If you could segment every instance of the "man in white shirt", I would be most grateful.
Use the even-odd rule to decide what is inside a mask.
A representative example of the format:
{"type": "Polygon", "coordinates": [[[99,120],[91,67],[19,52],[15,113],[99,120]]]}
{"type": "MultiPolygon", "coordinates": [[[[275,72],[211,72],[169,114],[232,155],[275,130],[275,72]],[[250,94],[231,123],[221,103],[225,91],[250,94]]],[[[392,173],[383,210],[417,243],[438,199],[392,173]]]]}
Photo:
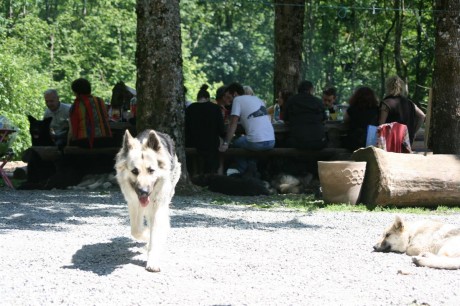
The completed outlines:
{"type": "MultiPolygon", "coordinates": [[[[254,151],[260,151],[269,150],[273,148],[275,144],[275,139],[274,130],[265,106],[264,102],[256,96],[245,95],[243,86],[238,83],[231,83],[225,90],[226,94],[231,95],[233,99],[230,121],[225,140],[218,150],[225,152],[228,148],[229,144],[232,139],[237,127],[239,120],[245,131],[245,135],[243,135],[233,141],[233,146],[243,148],[254,151]]],[[[239,173],[244,173],[250,167],[256,170],[256,161],[252,159],[237,159],[239,173]]]]}
{"type": "Polygon", "coordinates": [[[44,114],[43,119],[51,117],[52,119],[50,126],[51,132],[54,136],[54,138],[56,145],[64,145],[67,141],[67,136],[69,128],[69,115],[70,105],[68,104],[61,103],[57,92],[55,89],[49,89],[44,92],[44,97],[46,104],[47,108],[44,114]]]}

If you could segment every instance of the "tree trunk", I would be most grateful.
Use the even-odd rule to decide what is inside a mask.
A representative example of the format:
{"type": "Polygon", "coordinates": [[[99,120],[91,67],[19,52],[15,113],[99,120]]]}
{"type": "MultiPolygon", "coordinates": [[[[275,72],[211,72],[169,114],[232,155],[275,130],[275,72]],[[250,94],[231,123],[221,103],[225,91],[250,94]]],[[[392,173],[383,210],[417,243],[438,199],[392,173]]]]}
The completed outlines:
{"type": "Polygon", "coordinates": [[[382,41],[381,39],[381,43],[378,47],[379,61],[380,67],[379,65],[380,75],[380,97],[383,97],[385,93],[385,80],[386,76],[385,71],[385,50],[389,40],[390,34],[395,24],[395,20],[394,19],[391,25],[391,26],[385,33],[385,34],[382,41]]]}
{"type": "Polygon", "coordinates": [[[435,9],[436,15],[435,60],[433,79],[433,94],[431,127],[431,136],[434,154],[460,154],[460,76],[460,22],[459,18],[460,4],[459,0],[437,0],[435,9]]]}
{"type": "Polygon", "coordinates": [[[400,76],[407,84],[407,68],[403,61],[401,53],[402,39],[403,30],[404,10],[404,0],[395,0],[395,6],[394,4],[395,14],[395,30],[394,51],[394,55],[396,71],[398,76],[400,76]]]}
{"type": "Polygon", "coordinates": [[[179,0],[170,0],[166,1],[156,0],[137,0],[137,49],[136,53],[137,79],[136,85],[138,106],[136,131],[140,132],[145,129],[152,129],[169,134],[174,139],[176,146],[176,152],[182,165],[181,182],[188,181],[188,175],[186,169],[184,131],[184,114],[185,106],[184,99],[182,65],[181,48],[181,36],[180,21],[179,0]]]}
{"type": "Polygon", "coordinates": [[[275,51],[274,88],[274,97],[277,98],[279,90],[286,89],[295,92],[301,76],[302,48],[304,26],[305,4],[305,0],[280,0],[275,7],[275,51]]]}

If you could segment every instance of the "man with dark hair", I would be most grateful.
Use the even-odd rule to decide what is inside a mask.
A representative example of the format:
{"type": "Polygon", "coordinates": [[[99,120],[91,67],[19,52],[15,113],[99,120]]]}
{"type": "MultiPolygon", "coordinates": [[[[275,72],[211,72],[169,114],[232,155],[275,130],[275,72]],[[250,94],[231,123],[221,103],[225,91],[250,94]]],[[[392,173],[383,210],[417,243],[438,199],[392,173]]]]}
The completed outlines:
{"type": "Polygon", "coordinates": [[[70,123],[69,143],[76,146],[93,148],[94,147],[104,147],[114,145],[109,124],[107,111],[103,99],[91,95],[91,85],[88,80],[81,78],[72,82],[71,87],[76,97],[70,111],[70,123]]]}
{"type": "Polygon", "coordinates": [[[334,107],[334,105],[336,101],[337,96],[337,92],[336,88],[332,87],[330,87],[323,90],[322,98],[325,108],[330,111],[328,112],[331,114],[335,113],[336,111],[334,107]]]}
{"type": "MultiPolygon", "coordinates": [[[[275,144],[274,130],[265,106],[264,102],[256,96],[245,95],[244,90],[242,85],[238,83],[232,83],[225,89],[226,95],[230,95],[233,101],[229,125],[225,139],[220,148],[220,152],[225,152],[228,148],[229,144],[232,139],[237,127],[239,119],[245,131],[245,135],[241,136],[233,141],[233,146],[255,151],[260,151],[269,150],[273,148],[275,144]]],[[[237,160],[239,173],[244,173],[248,170],[253,171],[257,169],[255,160],[239,158],[237,160]]]]}
{"type": "Polygon", "coordinates": [[[287,140],[288,147],[293,147],[303,149],[321,149],[325,147],[327,142],[324,124],[324,106],[321,100],[313,95],[314,91],[314,88],[312,83],[308,81],[303,81],[299,84],[298,89],[299,93],[290,97],[286,103],[285,122],[289,124],[290,132],[289,138],[287,140]]]}

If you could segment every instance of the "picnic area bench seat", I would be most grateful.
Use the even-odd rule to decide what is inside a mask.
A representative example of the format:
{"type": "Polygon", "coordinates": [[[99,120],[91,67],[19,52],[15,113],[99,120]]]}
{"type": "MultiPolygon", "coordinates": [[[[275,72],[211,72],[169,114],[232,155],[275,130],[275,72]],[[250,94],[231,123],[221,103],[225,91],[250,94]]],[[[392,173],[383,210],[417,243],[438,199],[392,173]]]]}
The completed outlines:
{"type": "MultiPolygon", "coordinates": [[[[320,161],[343,160],[350,160],[352,152],[351,152],[344,148],[337,148],[327,147],[320,150],[313,150],[290,148],[276,148],[264,151],[252,151],[241,148],[230,148],[222,154],[225,158],[234,157],[253,157],[262,160],[273,160],[277,158],[295,159],[305,161],[320,161]]],[[[190,174],[193,175],[202,173],[203,161],[198,155],[198,151],[194,148],[186,148],[187,162],[187,166],[190,174]]]]}
{"type": "MultiPolygon", "coordinates": [[[[344,148],[331,148],[327,147],[320,150],[311,150],[291,148],[275,148],[270,150],[264,151],[252,151],[241,148],[229,148],[226,152],[222,153],[225,156],[233,156],[256,157],[262,158],[275,157],[296,157],[303,158],[311,160],[328,160],[336,158],[341,158],[350,159],[351,155],[351,152],[344,148]]],[[[199,154],[195,148],[186,148],[186,155],[192,156],[199,154]]]]}
{"type": "Polygon", "coordinates": [[[114,158],[120,149],[120,147],[113,147],[95,148],[91,149],[74,146],[65,146],[63,152],[59,151],[57,147],[53,146],[32,146],[31,149],[35,151],[39,155],[43,161],[54,161],[58,159],[62,154],[67,155],[92,156],[96,156],[105,155],[109,157],[114,158]]]}

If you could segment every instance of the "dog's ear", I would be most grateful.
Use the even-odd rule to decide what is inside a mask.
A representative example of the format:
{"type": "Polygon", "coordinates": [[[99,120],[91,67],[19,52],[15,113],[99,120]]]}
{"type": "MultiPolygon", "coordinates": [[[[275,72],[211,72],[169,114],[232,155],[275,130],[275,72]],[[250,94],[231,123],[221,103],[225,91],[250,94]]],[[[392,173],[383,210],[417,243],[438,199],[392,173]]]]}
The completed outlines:
{"type": "Polygon", "coordinates": [[[150,148],[154,150],[155,151],[159,151],[160,147],[160,141],[157,135],[153,130],[149,132],[148,138],[146,143],[145,146],[150,148]]]}
{"type": "Polygon", "coordinates": [[[125,153],[129,151],[129,150],[133,148],[133,143],[134,139],[131,135],[128,129],[125,132],[123,139],[123,150],[125,153]]]}
{"type": "Polygon", "coordinates": [[[33,123],[37,121],[37,119],[36,119],[32,116],[31,115],[27,115],[27,117],[30,123],[33,123]]]}
{"type": "Polygon", "coordinates": [[[396,216],[395,219],[393,226],[394,229],[400,231],[402,231],[404,228],[403,220],[398,216],[396,216]]]}
{"type": "Polygon", "coordinates": [[[49,125],[51,123],[52,119],[52,117],[48,117],[44,119],[43,122],[47,125],[49,125]]]}

